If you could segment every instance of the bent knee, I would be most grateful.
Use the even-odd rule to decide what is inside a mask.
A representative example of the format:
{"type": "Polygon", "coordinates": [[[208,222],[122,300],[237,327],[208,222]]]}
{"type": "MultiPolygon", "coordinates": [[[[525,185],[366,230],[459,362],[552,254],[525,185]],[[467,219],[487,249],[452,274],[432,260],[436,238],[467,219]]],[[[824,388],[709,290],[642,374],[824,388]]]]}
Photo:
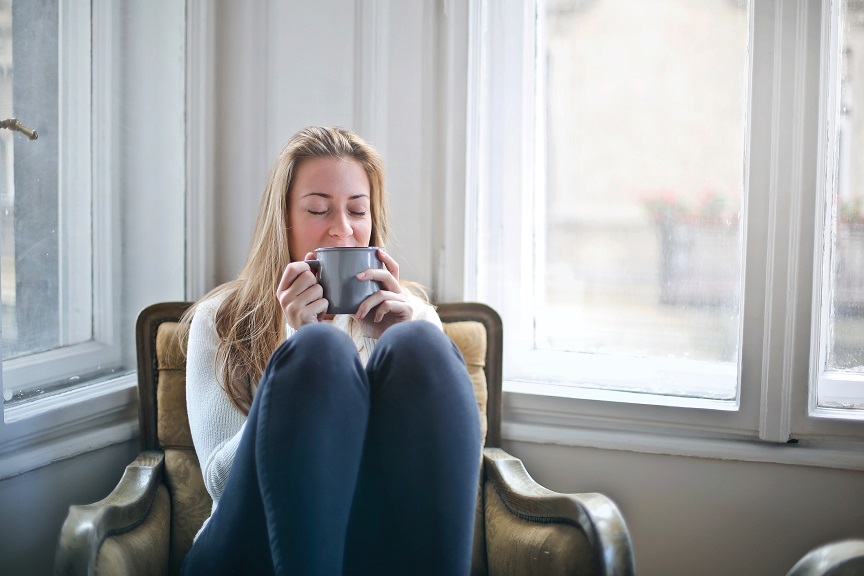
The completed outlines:
{"type": "Polygon", "coordinates": [[[381,347],[392,353],[395,357],[407,362],[421,361],[425,362],[432,361],[437,358],[454,358],[463,363],[461,354],[455,344],[438,326],[426,321],[420,320],[397,324],[387,330],[379,341],[377,348],[381,347]]]}
{"type": "Polygon", "coordinates": [[[304,326],[295,332],[293,335],[286,339],[282,346],[286,346],[296,349],[318,351],[330,349],[352,351],[354,350],[354,345],[350,337],[344,332],[328,324],[322,323],[317,323],[304,326]]]}
{"type": "Polygon", "coordinates": [[[430,322],[422,320],[415,320],[396,324],[388,329],[380,339],[379,342],[392,346],[411,346],[419,344],[423,345],[447,343],[449,339],[440,328],[430,322]]]}
{"type": "Polygon", "coordinates": [[[350,337],[342,331],[328,324],[318,323],[305,326],[298,330],[281,344],[270,358],[268,364],[274,367],[270,369],[290,363],[298,370],[311,369],[319,369],[323,366],[330,365],[347,365],[357,357],[356,347],[350,337]]]}

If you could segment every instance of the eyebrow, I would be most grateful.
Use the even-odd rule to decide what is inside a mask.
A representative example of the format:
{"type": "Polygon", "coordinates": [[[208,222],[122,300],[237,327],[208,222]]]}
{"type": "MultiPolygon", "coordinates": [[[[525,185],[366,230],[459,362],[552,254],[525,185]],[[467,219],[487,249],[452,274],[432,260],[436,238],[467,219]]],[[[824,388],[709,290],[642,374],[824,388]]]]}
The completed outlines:
{"type": "MultiPolygon", "coordinates": [[[[325,193],[317,192],[311,192],[304,195],[303,198],[311,196],[318,196],[327,199],[332,199],[333,196],[325,193]]],[[[349,200],[359,199],[360,198],[367,198],[371,197],[367,194],[358,194],[349,197],[349,200]]]]}

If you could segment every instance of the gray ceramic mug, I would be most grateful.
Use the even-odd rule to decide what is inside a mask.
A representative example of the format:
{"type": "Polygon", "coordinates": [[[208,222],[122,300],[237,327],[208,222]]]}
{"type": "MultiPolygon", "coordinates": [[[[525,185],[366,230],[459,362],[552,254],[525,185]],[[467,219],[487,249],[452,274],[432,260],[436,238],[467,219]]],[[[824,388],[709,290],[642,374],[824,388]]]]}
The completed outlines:
{"type": "Polygon", "coordinates": [[[381,269],[385,267],[377,257],[378,247],[327,247],[315,249],[316,260],[303,260],[314,270],[323,289],[323,297],[329,302],[327,314],[354,314],[365,299],[380,289],[379,283],[375,281],[362,281],[357,279],[356,275],[368,269],[381,269]]]}

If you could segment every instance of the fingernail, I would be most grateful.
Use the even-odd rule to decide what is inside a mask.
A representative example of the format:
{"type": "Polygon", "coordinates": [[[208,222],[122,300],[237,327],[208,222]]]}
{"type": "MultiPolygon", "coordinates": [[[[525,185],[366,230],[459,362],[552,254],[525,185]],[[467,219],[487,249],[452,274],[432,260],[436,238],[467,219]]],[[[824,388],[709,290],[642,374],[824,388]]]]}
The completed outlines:
{"type": "Polygon", "coordinates": [[[366,272],[362,272],[358,274],[357,273],[356,278],[359,280],[364,280],[367,278],[367,274],[366,272]]]}

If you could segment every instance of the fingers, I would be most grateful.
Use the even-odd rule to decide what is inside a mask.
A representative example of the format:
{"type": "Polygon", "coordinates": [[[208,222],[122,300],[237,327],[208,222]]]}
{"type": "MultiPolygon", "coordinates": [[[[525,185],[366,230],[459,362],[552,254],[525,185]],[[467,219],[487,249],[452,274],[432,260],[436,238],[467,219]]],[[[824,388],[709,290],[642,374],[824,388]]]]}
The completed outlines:
{"type": "Polygon", "coordinates": [[[391,319],[392,323],[408,321],[413,320],[413,308],[406,302],[386,301],[375,308],[374,323],[381,323],[385,316],[391,319]]]}
{"type": "Polygon", "coordinates": [[[328,301],[321,296],[320,286],[316,285],[303,292],[296,298],[283,307],[283,310],[286,321],[295,330],[307,324],[318,322],[325,313],[329,304],[328,301]]]}
{"type": "Polygon", "coordinates": [[[379,283],[382,289],[395,293],[402,293],[402,287],[396,278],[394,278],[390,272],[384,269],[369,269],[356,275],[356,279],[363,281],[375,281],[379,283]]]}
{"type": "Polygon", "coordinates": [[[384,264],[385,268],[381,269],[368,269],[356,276],[358,280],[365,281],[376,281],[380,283],[382,288],[391,292],[400,293],[403,291],[399,281],[399,265],[393,258],[382,249],[378,249],[377,254],[379,259],[384,264]]]}
{"type": "MultiPolygon", "coordinates": [[[[316,287],[318,288],[318,297],[323,296],[323,291],[317,281],[316,275],[308,269],[308,265],[301,263],[294,263],[300,265],[296,268],[305,267],[307,268],[298,272],[297,270],[291,271],[289,266],[284,273],[278,289],[277,288],[276,295],[283,309],[287,307],[290,303],[309,290],[316,287]]],[[[315,293],[309,293],[307,297],[313,294],[315,293]]]]}
{"type": "Polygon", "coordinates": [[[384,250],[379,248],[377,255],[379,259],[384,264],[386,269],[390,272],[398,283],[399,277],[399,266],[397,262],[387,253],[384,250]]]}
{"type": "Polygon", "coordinates": [[[285,268],[276,291],[276,297],[288,324],[297,330],[303,325],[318,321],[319,316],[326,311],[328,303],[323,297],[323,289],[317,281],[317,277],[311,270],[308,264],[301,262],[292,262],[285,268]]]}
{"type": "MultiPolygon", "coordinates": [[[[288,289],[288,288],[303,272],[312,270],[309,264],[302,261],[288,263],[284,270],[277,288],[277,292],[280,292],[288,289]]],[[[315,259],[316,256],[314,252],[308,252],[305,257],[306,260],[315,259]]]]}
{"type": "Polygon", "coordinates": [[[301,274],[308,271],[311,273],[311,267],[304,262],[292,262],[287,265],[284,270],[277,287],[277,294],[286,290],[292,285],[301,274]]]}
{"type": "Polygon", "coordinates": [[[391,292],[386,290],[379,290],[367,298],[362,302],[355,315],[356,318],[361,319],[366,318],[368,314],[374,310],[374,314],[373,321],[377,323],[381,321],[385,315],[390,314],[394,321],[405,321],[413,319],[413,309],[404,294],[391,292]]]}
{"type": "Polygon", "coordinates": [[[288,290],[277,293],[277,299],[286,315],[291,315],[292,311],[296,311],[320,300],[323,300],[323,288],[313,280],[310,284],[304,273],[288,290]]]}

